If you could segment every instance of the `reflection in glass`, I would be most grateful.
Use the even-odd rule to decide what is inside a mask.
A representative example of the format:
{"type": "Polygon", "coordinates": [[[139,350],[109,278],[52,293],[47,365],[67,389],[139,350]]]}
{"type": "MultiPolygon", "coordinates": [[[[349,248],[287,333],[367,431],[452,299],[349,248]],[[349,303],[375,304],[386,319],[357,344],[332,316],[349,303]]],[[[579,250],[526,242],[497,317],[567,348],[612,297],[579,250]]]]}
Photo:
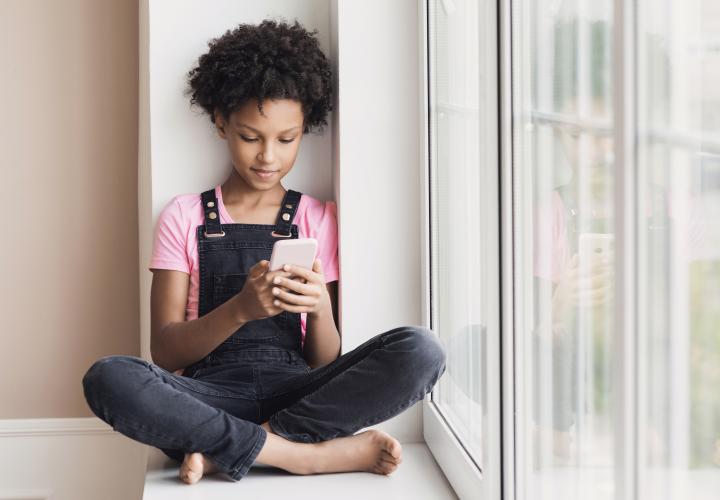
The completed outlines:
{"type": "Polygon", "coordinates": [[[613,21],[612,1],[528,0],[514,4],[513,19],[515,197],[517,372],[519,498],[527,499],[604,498],[654,499],[715,499],[720,491],[720,231],[720,38],[720,4],[712,0],[661,3],[637,0],[637,31],[623,50],[638,63],[628,76],[636,83],[623,100],[637,110],[637,123],[628,122],[636,139],[637,159],[618,172],[613,137],[617,124],[613,112],[613,21]],[[614,326],[619,323],[613,306],[619,282],[614,275],[617,218],[614,188],[627,178],[634,178],[636,187],[627,201],[638,233],[629,235],[628,276],[636,283],[637,296],[629,298],[638,327],[624,333],[635,350],[621,380],[614,375],[625,354],[614,326]],[[616,408],[621,390],[638,395],[628,408],[616,408]],[[629,470],[629,481],[619,480],[629,470]],[[623,442],[619,436],[637,437],[623,442]]]}
{"type": "Polygon", "coordinates": [[[641,355],[639,411],[640,470],[639,489],[645,499],[717,499],[720,495],[720,44],[720,4],[713,0],[690,0],[658,9],[654,2],[642,0],[638,2],[638,51],[641,62],[638,73],[638,119],[639,195],[648,223],[640,227],[640,326],[638,348],[641,355]]]}
{"type": "Polygon", "coordinates": [[[515,130],[517,287],[516,302],[516,335],[520,336],[518,406],[524,409],[520,422],[523,447],[517,450],[520,499],[614,498],[616,436],[613,367],[616,360],[613,342],[615,318],[613,305],[615,285],[614,158],[611,74],[612,0],[563,2],[526,0],[514,12],[515,61],[515,130]]]}

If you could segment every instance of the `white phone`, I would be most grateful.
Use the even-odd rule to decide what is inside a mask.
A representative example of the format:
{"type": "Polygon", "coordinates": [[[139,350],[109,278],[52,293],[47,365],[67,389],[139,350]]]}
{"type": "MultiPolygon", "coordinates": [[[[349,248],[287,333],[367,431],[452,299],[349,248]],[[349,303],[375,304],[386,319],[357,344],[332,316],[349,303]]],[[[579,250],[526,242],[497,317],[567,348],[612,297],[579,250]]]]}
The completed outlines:
{"type": "Polygon", "coordinates": [[[286,264],[295,265],[309,269],[313,269],[312,268],[317,250],[317,240],[313,238],[305,238],[301,239],[293,239],[279,240],[274,243],[270,261],[269,270],[272,271],[280,270],[286,264]]]}
{"type": "Polygon", "coordinates": [[[614,234],[610,233],[581,233],[579,237],[579,258],[581,262],[589,263],[593,255],[602,256],[606,257],[612,263],[614,260],[614,234]]]}

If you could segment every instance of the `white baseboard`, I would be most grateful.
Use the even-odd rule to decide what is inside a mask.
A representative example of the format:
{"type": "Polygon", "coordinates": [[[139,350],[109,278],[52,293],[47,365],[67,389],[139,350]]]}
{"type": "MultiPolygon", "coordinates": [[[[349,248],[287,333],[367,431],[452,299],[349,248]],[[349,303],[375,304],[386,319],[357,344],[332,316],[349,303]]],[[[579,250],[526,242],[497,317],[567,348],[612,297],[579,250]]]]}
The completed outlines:
{"type": "Polygon", "coordinates": [[[0,471],[0,500],[93,500],[101,498],[111,500],[129,500],[142,498],[147,447],[116,432],[108,425],[96,417],[86,418],[18,419],[0,420],[0,471]]]}

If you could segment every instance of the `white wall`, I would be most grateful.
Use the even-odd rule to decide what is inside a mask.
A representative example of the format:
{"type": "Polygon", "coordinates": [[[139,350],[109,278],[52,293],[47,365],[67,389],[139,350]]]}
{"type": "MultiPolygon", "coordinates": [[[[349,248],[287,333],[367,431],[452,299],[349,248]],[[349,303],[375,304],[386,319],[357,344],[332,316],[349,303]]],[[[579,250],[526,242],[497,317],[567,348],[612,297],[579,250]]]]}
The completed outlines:
{"type": "Polygon", "coordinates": [[[421,278],[421,162],[419,136],[421,114],[418,107],[420,86],[418,62],[418,2],[413,0],[366,0],[361,2],[337,1],[337,17],[339,80],[339,109],[335,116],[338,132],[336,147],[339,153],[337,160],[339,225],[341,250],[343,351],[347,352],[374,335],[398,326],[422,323],[421,278]]]}
{"type": "MultiPolygon", "coordinates": [[[[197,56],[206,49],[205,41],[239,22],[258,22],[267,15],[280,13],[289,20],[294,16],[309,29],[318,28],[321,45],[331,59],[336,74],[335,108],[323,137],[305,136],[295,168],[283,181],[284,185],[323,199],[336,199],[338,206],[340,279],[339,318],[343,340],[342,353],[346,353],[377,334],[402,325],[422,324],[421,287],[421,162],[419,138],[418,4],[413,0],[351,2],[339,0],[273,1],[262,2],[217,0],[202,3],[162,0],[142,0],[141,23],[140,161],[139,168],[141,311],[143,356],[149,360],[149,296],[151,273],[146,269],[150,254],[154,221],[165,202],[179,192],[200,192],[225,177],[229,163],[224,143],[216,135],[207,116],[195,116],[182,96],[183,78],[197,56]]],[[[403,442],[422,442],[421,404],[375,427],[386,430],[403,442]]],[[[151,452],[149,469],[160,466],[164,458],[151,452]]]]}
{"type": "MultiPolygon", "coordinates": [[[[141,27],[141,116],[139,172],[139,207],[142,355],[150,360],[149,300],[152,274],[147,269],[151,254],[154,223],[160,211],[167,201],[177,194],[203,191],[224,180],[232,169],[225,141],[218,136],[208,116],[200,113],[199,108],[190,108],[189,99],[183,96],[187,72],[197,64],[197,58],[208,50],[207,42],[241,23],[257,23],[268,17],[282,18],[291,23],[295,18],[310,30],[317,28],[321,48],[331,57],[329,6],[328,0],[265,0],[261,2],[249,0],[215,0],[208,2],[185,0],[142,0],[146,25],[141,27]]],[[[283,185],[323,200],[335,200],[332,185],[332,142],[331,138],[332,116],[329,116],[328,126],[323,135],[305,135],[294,168],[283,180],[283,185]]]]}

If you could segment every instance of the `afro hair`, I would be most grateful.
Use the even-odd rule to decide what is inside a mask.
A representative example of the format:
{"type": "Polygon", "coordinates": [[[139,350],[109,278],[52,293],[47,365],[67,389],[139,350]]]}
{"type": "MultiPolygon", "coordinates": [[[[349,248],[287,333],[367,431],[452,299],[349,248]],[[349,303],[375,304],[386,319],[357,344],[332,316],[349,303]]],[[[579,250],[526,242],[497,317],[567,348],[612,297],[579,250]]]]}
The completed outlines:
{"type": "Polygon", "coordinates": [[[208,41],[209,51],[199,57],[198,65],[186,74],[188,86],[184,94],[190,97],[190,105],[199,105],[215,124],[215,110],[226,119],[251,99],[257,99],[259,112],[263,115],[263,100],[268,99],[292,99],[300,102],[304,118],[304,134],[327,125],[326,116],[332,109],[332,73],[329,61],[320,48],[316,38],[317,30],[309,32],[296,20],[291,24],[264,19],[259,25],[240,24],[220,37],[208,41]]]}

